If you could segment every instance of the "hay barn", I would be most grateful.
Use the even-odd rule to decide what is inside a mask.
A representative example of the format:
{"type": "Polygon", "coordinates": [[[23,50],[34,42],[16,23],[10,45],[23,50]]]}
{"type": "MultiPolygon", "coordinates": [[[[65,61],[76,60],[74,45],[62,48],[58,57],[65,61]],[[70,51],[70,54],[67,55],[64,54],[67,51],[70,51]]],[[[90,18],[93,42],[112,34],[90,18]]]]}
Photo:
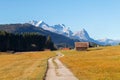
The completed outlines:
{"type": "Polygon", "coordinates": [[[75,42],[75,49],[78,51],[88,50],[87,49],[89,46],[89,42],[75,42]]]}

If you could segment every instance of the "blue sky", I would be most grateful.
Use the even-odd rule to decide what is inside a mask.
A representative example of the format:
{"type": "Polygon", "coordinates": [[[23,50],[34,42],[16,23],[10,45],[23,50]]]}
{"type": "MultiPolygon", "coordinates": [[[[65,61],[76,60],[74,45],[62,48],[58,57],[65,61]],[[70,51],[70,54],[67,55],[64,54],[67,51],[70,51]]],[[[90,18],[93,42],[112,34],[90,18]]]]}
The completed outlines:
{"type": "Polygon", "coordinates": [[[105,38],[116,39],[120,39],[120,0],[0,0],[0,24],[18,23],[22,23],[27,22],[31,20],[42,20],[50,25],[57,24],[64,24],[72,29],[72,31],[78,31],[84,28],[86,29],[92,38],[98,39],[105,38]]]}

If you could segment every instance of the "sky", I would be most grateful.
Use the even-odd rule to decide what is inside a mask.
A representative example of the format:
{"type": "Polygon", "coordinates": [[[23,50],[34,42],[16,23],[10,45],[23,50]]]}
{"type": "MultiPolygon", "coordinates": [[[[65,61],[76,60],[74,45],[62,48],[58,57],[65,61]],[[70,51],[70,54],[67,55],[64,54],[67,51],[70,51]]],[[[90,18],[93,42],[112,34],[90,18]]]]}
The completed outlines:
{"type": "Polygon", "coordinates": [[[110,39],[119,39],[120,41],[120,0],[0,0],[0,24],[20,23],[23,23],[28,22],[32,20],[38,20],[36,21],[42,20],[48,24],[50,25],[59,24],[64,24],[69,27],[73,32],[78,31],[79,31],[83,28],[86,29],[86,30],[92,38],[97,39],[109,38],[110,39]]]}

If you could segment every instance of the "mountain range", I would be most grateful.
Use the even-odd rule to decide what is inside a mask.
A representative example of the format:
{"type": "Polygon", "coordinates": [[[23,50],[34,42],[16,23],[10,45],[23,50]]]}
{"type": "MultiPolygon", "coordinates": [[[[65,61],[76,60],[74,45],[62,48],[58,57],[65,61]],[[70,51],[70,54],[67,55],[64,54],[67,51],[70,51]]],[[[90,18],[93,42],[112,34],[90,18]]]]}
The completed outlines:
{"type": "Polygon", "coordinates": [[[71,39],[67,37],[53,32],[46,30],[42,29],[44,28],[38,27],[37,27],[28,23],[23,23],[25,24],[8,24],[0,25],[0,30],[3,31],[4,31],[15,34],[17,33],[18,34],[19,33],[20,34],[28,32],[33,32],[38,33],[45,36],[51,36],[52,40],[56,46],[56,47],[60,48],[58,47],[68,47],[68,46],[72,48],[74,47],[74,42],[78,41],[80,40],[72,39],[71,39]]]}
{"type": "Polygon", "coordinates": [[[81,31],[74,32],[68,27],[63,24],[58,24],[51,26],[47,24],[43,21],[33,21],[35,20],[29,22],[29,24],[31,24],[37,27],[40,27],[44,29],[44,30],[48,30],[48,31],[56,33],[67,37],[71,39],[76,39],[80,41],[88,42],[92,42],[100,45],[116,45],[120,43],[120,40],[105,39],[103,39],[95,40],[89,36],[88,32],[84,29],[80,30],[81,31]]]}
{"type": "Polygon", "coordinates": [[[70,29],[71,28],[67,27],[63,24],[59,24],[51,26],[50,26],[43,21],[37,21],[39,22],[35,21],[30,21],[29,23],[37,27],[40,27],[44,29],[45,30],[46,30],[59,34],[63,35],[67,37],[71,37],[73,33],[70,29]]]}
{"type": "Polygon", "coordinates": [[[77,32],[73,32],[70,28],[63,24],[59,24],[53,25],[51,26],[46,23],[43,21],[29,21],[29,22],[21,24],[4,24],[0,25],[0,30],[5,31],[11,33],[19,33],[32,32],[36,32],[42,35],[49,36],[51,36],[52,40],[58,48],[59,47],[67,47],[74,48],[74,42],[78,41],[87,42],[88,42],[101,45],[115,45],[119,43],[120,43],[120,41],[118,40],[106,39],[102,39],[96,40],[90,37],[88,33],[85,29],[83,29],[77,32]]]}

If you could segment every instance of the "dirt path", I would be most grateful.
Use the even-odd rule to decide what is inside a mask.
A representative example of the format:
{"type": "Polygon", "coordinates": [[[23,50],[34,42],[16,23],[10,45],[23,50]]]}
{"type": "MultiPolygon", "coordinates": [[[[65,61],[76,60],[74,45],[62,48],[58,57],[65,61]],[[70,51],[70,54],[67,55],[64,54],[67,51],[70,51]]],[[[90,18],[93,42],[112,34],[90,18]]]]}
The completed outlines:
{"type": "Polygon", "coordinates": [[[59,52],[56,52],[57,56],[49,59],[48,62],[48,69],[45,80],[78,80],[72,73],[68,68],[67,68],[60,62],[59,57],[65,56],[63,55],[59,52]]]}

